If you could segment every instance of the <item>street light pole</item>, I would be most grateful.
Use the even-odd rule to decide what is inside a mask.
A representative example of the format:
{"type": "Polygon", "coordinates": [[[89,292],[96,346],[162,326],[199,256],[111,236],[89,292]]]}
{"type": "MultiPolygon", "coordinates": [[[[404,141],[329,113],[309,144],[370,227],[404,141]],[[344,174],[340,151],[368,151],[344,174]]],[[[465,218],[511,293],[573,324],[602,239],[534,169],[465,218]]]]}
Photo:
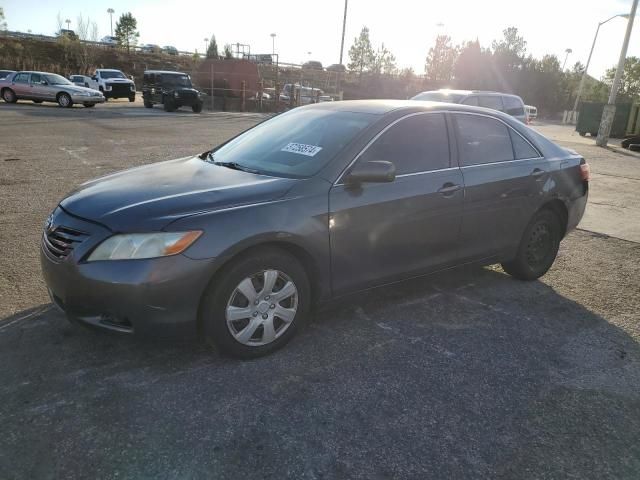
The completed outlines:
{"type": "Polygon", "coordinates": [[[596,30],[589,55],[582,75],[573,109],[574,115],[576,115],[577,110],[584,86],[585,81],[587,76],[587,73],[590,63],[600,28],[601,26],[618,17],[628,18],[628,14],[619,14],[611,17],[604,21],[599,23],[596,30]]]}
{"type": "Polygon", "coordinates": [[[348,2],[348,1],[349,0],[345,0],[344,11],[343,20],[343,24],[341,42],[340,52],[339,63],[341,66],[343,63],[343,55],[344,43],[346,24],[348,2]]]}
{"type": "Polygon", "coordinates": [[[275,41],[276,33],[271,33],[270,35],[272,39],[272,56],[276,55],[275,54],[275,41]]]}
{"type": "Polygon", "coordinates": [[[572,54],[572,49],[570,48],[568,48],[565,50],[566,54],[563,64],[562,69],[563,72],[564,70],[567,62],[568,56],[571,52],[572,54]]]}
{"type": "Polygon", "coordinates": [[[204,52],[205,56],[205,58],[208,52],[209,39],[208,38],[204,38],[205,46],[204,52]]]}
{"type": "Polygon", "coordinates": [[[70,30],[70,25],[71,21],[70,19],[66,19],[65,22],[66,24],[67,22],[67,29],[70,30]]]}
{"type": "Polygon", "coordinates": [[[598,146],[606,147],[608,142],[608,138],[611,131],[616,109],[615,102],[624,69],[629,42],[639,0],[634,0],[630,12],[626,31],[617,68],[609,96],[608,103],[604,108],[596,142],[598,146]]]}
{"type": "Polygon", "coordinates": [[[109,8],[108,7],[107,12],[110,16],[110,25],[111,37],[113,37],[113,27],[112,16],[115,12],[113,8],[109,8]]]}

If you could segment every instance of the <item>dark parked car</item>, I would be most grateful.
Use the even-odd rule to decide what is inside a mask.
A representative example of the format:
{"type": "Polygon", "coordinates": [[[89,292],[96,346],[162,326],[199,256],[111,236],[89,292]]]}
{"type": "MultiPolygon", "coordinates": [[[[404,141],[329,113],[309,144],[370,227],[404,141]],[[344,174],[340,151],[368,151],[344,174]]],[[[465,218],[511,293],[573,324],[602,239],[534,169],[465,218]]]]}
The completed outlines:
{"type": "Polygon", "coordinates": [[[202,111],[203,104],[202,95],[197,89],[193,88],[189,75],[181,72],[148,70],[144,72],[142,92],[145,107],[152,108],[154,104],[162,104],[165,111],[171,112],[183,106],[190,106],[193,112],[198,113],[202,111]]]}
{"type": "Polygon", "coordinates": [[[310,60],[312,61],[305,62],[302,66],[303,69],[323,70],[322,62],[310,60]]]}
{"type": "Polygon", "coordinates": [[[504,270],[519,279],[532,280],[544,274],[553,264],[561,239],[580,222],[587,201],[589,168],[582,156],[560,147],[506,114],[460,105],[404,101],[344,101],[300,107],[270,119],[204,154],[136,168],[87,182],[61,201],[46,222],[41,247],[42,269],[52,300],[75,322],[127,333],[198,332],[228,353],[243,357],[261,356],[284,345],[302,325],[311,307],[356,291],[465,264],[502,263],[504,270]]]}

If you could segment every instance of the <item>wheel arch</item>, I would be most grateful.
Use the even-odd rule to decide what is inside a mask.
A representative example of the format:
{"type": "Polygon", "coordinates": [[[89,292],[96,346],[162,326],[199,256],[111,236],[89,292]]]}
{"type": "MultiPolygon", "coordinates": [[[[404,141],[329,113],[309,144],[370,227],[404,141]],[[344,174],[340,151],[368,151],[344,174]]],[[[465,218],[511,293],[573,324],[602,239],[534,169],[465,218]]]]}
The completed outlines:
{"type": "Polygon", "coordinates": [[[567,231],[569,215],[568,209],[566,205],[562,200],[558,198],[554,198],[544,203],[538,211],[549,210],[555,213],[558,217],[560,219],[562,231],[562,239],[566,235],[567,231]]]}
{"type": "Polygon", "coordinates": [[[319,265],[309,250],[298,243],[287,239],[270,239],[247,245],[245,245],[224,256],[224,260],[215,270],[201,296],[198,308],[198,317],[197,326],[199,335],[203,333],[202,316],[203,301],[209,288],[217,282],[220,277],[224,275],[228,267],[234,262],[243,256],[262,249],[271,248],[279,249],[294,257],[301,265],[306,273],[309,282],[311,299],[311,305],[314,306],[320,302],[328,290],[328,286],[323,285],[322,273],[319,265]]]}

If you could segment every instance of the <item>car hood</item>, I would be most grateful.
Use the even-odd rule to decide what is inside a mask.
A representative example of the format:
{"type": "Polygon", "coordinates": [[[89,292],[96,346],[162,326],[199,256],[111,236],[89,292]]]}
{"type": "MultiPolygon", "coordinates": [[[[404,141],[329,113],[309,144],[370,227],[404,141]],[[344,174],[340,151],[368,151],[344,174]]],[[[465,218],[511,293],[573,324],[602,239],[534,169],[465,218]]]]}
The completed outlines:
{"type": "Polygon", "coordinates": [[[122,83],[131,84],[135,83],[132,80],[123,78],[109,78],[103,80],[107,83],[122,83]]]}
{"type": "Polygon", "coordinates": [[[74,85],[64,85],[62,86],[64,90],[70,93],[88,93],[86,92],[93,94],[99,93],[97,90],[85,87],[74,85]]]}
{"type": "Polygon", "coordinates": [[[103,224],[114,231],[158,231],[176,219],[195,214],[268,201],[281,197],[292,187],[296,180],[254,174],[218,166],[195,157],[190,157],[148,165],[120,172],[85,183],[59,203],[65,210],[74,215],[103,224]]]}

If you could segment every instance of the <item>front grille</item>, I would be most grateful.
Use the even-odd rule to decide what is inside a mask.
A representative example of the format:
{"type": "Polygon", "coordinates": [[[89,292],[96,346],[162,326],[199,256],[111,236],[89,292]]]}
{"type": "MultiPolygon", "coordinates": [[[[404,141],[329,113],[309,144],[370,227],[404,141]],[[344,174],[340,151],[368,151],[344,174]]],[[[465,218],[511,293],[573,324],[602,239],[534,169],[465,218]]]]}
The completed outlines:
{"type": "Polygon", "coordinates": [[[130,93],[131,93],[130,84],[114,83],[110,84],[109,84],[112,88],[111,93],[126,96],[130,93]]]}
{"type": "Polygon", "coordinates": [[[45,230],[43,237],[43,242],[46,249],[49,254],[58,259],[63,259],[69,256],[75,246],[87,238],[88,234],[84,232],[66,227],[62,226],[58,226],[52,230],[45,230]]]}

